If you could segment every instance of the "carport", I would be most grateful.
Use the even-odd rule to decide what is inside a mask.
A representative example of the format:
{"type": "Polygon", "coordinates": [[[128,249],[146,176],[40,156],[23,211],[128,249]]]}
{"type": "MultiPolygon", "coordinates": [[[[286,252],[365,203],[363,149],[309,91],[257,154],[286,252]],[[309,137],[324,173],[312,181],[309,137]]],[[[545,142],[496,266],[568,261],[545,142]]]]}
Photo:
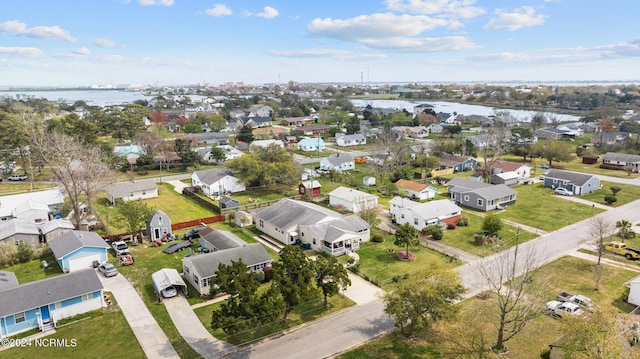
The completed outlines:
{"type": "Polygon", "coordinates": [[[186,285],[185,283],[176,269],[168,268],[164,268],[152,274],[152,282],[154,289],[160,300],[162,300],[161,294],[160,294],[162,290],[172,286],[186,295],[187,291],[186,285]]]}

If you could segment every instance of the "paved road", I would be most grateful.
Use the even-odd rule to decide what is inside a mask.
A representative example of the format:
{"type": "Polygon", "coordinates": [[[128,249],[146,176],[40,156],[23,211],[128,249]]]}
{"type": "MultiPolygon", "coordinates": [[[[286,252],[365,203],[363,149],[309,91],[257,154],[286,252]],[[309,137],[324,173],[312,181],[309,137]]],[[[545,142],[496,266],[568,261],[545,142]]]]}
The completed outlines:
{"type": "Polygon", "coordinates": [[[187,301],[181,294],[173,298],[164,299],[163,301],[168,312],[175,326],[180,334],[190,346],[204,358],[219,358],[225,353],[235,349],[235,346],[217,339],[210,334],[200,321],[187,301]]]}
{"type": "MultiPolygon", "coordinates": [[[[174,358],[178,359],[179,357],[169,340],[147,308],[145,304],[129,281],[125,277],[120,274],[114,277],[108,278],[104,278],[100,273],[98,275],[106,291],[110,291],[113,295],[135,335],[147,358],[174,358]]],[[[95,355],[99,356],[100,352],[95,355]]]]}

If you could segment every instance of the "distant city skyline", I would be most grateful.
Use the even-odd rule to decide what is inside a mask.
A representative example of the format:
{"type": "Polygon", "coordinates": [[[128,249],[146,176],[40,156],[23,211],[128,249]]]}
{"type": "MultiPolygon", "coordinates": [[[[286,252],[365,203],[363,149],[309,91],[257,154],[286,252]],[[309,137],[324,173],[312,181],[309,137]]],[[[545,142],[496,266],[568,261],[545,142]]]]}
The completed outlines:
{"type": "Polygon", "coordinates": [[[636,24],[640,1],[564,0],[460,0],[288,1],[282,0],[266,1],[110,0],[76,1],[7,0],[0,3],[0,88],[27,86],[61,86],[191,84],[242,82],[249,84],[300,82],[305,83],[499,82],[520,81],[524,82],[635,81],[640,79],[640,31],[636,24]]]}

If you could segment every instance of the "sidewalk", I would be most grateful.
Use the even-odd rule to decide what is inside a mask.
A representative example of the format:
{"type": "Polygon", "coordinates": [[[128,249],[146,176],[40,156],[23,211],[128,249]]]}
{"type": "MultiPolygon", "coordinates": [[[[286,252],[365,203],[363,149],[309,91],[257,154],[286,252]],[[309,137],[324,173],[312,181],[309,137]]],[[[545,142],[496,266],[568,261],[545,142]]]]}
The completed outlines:
{"type": "MultiPolygon", "coordinates": [[[[614,260],[602,256],[601,260],[601,264],[606,264],[615,267],[637,272],[640,272],[640,267],[636,266],[637,265],[628,264],[614,260]]],[[[592,261],[597,264],[598,256],[582,252],[577,250],[569,255],[583,259],[592,261]]]]}
{"type": "Polygon", "coordinates": [[[587,205],[590,205],[600,209],[609,210],[613,209],[613,207],[590,201],[575,197],[576,196],[557,196],[559,197],[565,200],[566,200],[587,205]]]}

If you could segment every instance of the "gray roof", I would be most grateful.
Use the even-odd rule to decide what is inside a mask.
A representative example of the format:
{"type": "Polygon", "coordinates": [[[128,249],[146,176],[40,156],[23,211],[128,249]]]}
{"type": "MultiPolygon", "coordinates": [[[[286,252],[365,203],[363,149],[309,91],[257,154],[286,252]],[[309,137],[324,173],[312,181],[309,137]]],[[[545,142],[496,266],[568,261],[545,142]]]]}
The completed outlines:
{"type": "Polygon", "coordinates": [[[221,204],[223,204],[227,205],[227,209],[231,204],[235,204],[235,206],[239,205],[239,201],[229,196],[221,196],[220,201],[221,204]]]}
{"type": "Polygon", "coordinates": [[[197,171],[195,173],[200,181],[208,185],[211,185],[223,178],[227,176],[232,176],[232,171],[225,167],[217,168],[197,171]]]}
{"type": "Polygon", "coordinates": [[[328,193],[329,196],[345,200],[346,201],[352,202],[374,198],[379,198],[372,194],[364,192],[348,187],[341,186],[328,193]]]}
{"type": "Polygon", "coordinates": [[[13,272],[5,271],[0,271],[0,292],[7,289],[13,288],[19,285],[18,281],[14,273],[13,272]]]}
{"type": "Polygon", "coordinates": [[[427,219],[436,218],[443,216],[449,216],[453,213],[459,213],[462,209],[450,200],[446,199],[441,199],[443,200],[438,200],[421,203],[410,207],[410,209],[418,214],[423,218],[427,219]]]}
{"type": "Polygon", "coordinates": [[[314,224],[307,226],[310,228],[321,237],[322,240],[331,243],[341,240],[344,237],[351,237],[365,231],[370,229],[370,225],[360,217],[356,215],[352,215],[322,223],[314,224]]]}
{"type": "Polygon", "coordinates": [[[566,180],[573,184],[578,186],[582,186],[594,177],[594,175],[573,172],[555,169],[554,169],[544,174],[545,178],[557,179],[566,180]]]}
{"type": "Polygon", "coordinates": [[[201,239],[209,243],[213,246],[218,250],[224,250],[233,248],[240,247],[247,245],[247,243],[243,240],[234,234],[230,232],[222,230],[213,230],[201,236],[201,239]]]}
{"type": "Polygon", "coordinates": [[[37,224],[33,220],[21,219],[9,219],[11,220],[1,221],[0,224],[0,241],[16,234],[39,235],[37,224]]]}
{"type": "Polygon", "coordinates": [[[516,191],[503,184],[495,184],[495,185],[478,182],[460,178],[455,178],[450,181],[447,184],[449,191],[454,190],[461,193],[472,192],[485,199],[494,199],[510,195],[515,195],[516,191]]]}
{"type": "Polygon", "coordinates": [[[608,152],[603,156],[603,160],[611,161],[630,162],[640,162],[640,155],[629,154],[621,153],[608,152]]]}
{"type": "Polygon", "coordinates": [[[314,224],[331,219],[336,219],[344,217],[336,212],[314,204],[285,198],[266,208],[255,210],[257,219],[262,219],[272,224],[279,229],[288,230],[292,230],[299,225],[309,225],[314,224]]]}
{"type": "Polygon", "coordinates": [[[109,246],[101,236],[94,232],[71,230],[55,238],[48,241],[48,245],[52,250],[55,257],[59,259],[83,247],[109,248],[109,246]]]}
{"type": "Polygon", "coordinates": [[[131,192],[137,192],[147,190],[156,190],[156,179],[151,179],[149,180],[144,180],[132,182],[121,182],[112,184],[106,187],[106,192],[115,199],[129,197],[131,192]]]}
{"type": "Polygon", "coordinates": [[[352,140],[363,140],[367,138],[364,135],[360,134],[352,134],[350,135],[345,135],[341,136],[345,141],[352,140]]]}
{"type": "Polygon", "coordinates": [[[162,290],[171,286],[176,286],[187,287],[177,270],[173,268],[163,268],[158,271],[154,272],[151,276],[153,285],[157,292],[163,291],[162,290]]]}
{"type": "Polygon", "coordinates": [[[18,313],[93,292],[104,289],[95,270],[86,269],[56,276],[42,280],[23,284],[0,292],[0,317],[5,317],[13,314],[18,313]]]}
{"type": "Polygon", "coordinates": [[[352,162],[354,162],[354,158],[351,154],[347,153],[338,153],[336,154],[331,154],[331,155],[327,157],[327,161],[334,166],[337,166],[343,163],[352,162]]]}
{"type": "Polygon", "coordinates": [[[273,261],[272,257],[268,254],[262,245],[258,243],[254,243],[241,247],[233,248],[184,258],[183,262],[191,263],[191,265],[197,272],[201,278],[209,278],[214,276],[217,271],[220,264],[231,265],[231,261],[237,261],[241,259],[247,266],[251,266],[262,263],[273,261]]]}

